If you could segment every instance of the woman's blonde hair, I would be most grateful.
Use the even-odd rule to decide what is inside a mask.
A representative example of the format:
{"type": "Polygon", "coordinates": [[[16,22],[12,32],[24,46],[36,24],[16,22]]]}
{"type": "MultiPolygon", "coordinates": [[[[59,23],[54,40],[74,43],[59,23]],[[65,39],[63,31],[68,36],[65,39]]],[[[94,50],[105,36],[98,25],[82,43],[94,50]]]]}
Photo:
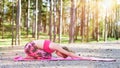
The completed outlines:
{"type": "Polygon", "coordinates": [[[74,51],[70,50],[68,47],[64,46],[62,48],[67,51],[69,52],[73,52],[74,54],[74,51]]]}
{"type": "MultiPolygon", "coordinates": [[[[70,52],[75,53],[67,47],[65,46],[62,47],[62,48],[67,51],[70,52]]],[[[63,56],[63,58],[67,58],[68,56],[69,55],[62,54],[63,56]]]]}

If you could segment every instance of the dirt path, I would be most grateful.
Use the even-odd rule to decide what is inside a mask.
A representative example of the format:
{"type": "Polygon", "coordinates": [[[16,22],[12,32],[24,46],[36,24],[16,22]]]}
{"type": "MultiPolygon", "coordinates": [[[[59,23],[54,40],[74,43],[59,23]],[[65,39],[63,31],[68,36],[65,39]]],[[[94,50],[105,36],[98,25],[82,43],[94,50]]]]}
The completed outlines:
{"type": "MultiPolygon", "coordinates": [[[[0,68],[120,68],[120,41],[116,41],[116,42],[99,43],[93,43],[77,44],[62,44],[64,45],[68,45],[71,49],[75,50],[76,53],[81,55],[82,56],[89,56],[87,57],[91,56],[95,57],[108,58],[112,58],[118,60],[115,62],[107,62],[91,61],[24,61],[14,62],[13,59],[16,55],[26,56],[25,55],[23,51],[23,47],[22,46],[16,47],[12,49],[11,47],[7,48],[0,48],[0,68]]],[[[54,53],[53,55],[55,56],[54,53]]]]}

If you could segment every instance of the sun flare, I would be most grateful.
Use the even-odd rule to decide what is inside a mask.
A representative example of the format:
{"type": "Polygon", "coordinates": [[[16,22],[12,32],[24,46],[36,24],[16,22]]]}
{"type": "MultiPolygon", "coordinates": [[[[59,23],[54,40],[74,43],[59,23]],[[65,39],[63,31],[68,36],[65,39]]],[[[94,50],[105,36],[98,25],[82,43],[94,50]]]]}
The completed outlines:
{"type": "Polygon", "coordinates": [[[102,1],[103,7],[104,9],[108,9],[112,7],[111,6],[113,5],[113,0],[108,0],[110,1],[106,0],[104,0],[102,1]]]}

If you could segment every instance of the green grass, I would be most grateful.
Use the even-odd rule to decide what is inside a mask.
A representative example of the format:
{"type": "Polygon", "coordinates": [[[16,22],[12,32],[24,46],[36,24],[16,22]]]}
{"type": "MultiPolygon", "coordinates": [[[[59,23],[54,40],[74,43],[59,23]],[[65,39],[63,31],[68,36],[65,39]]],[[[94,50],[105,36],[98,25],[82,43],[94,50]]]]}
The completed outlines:
{"type": "Polygon", "coordinates": [[[6,46],[11,45],[11,39],[0,39],[0,46],[6,46]]]}
{"type": "MultiPolygon", "coordinates": [[[[4,23],[5,30],[4,34],[3,38],[4,36],[4,39],[1,39],[2,37],[1,38],[2,34],[1,33],[3,32],[0,32],[0,46],[11,46],[11,42],[12,34],[11,29],[11,25],[7,23],[4,23]]],[[[31,37],[33,36],[30,35],[32,35],[32,31],[29,31],[29,35],[30,36],[26,37],[26,33],[25,29],[21,29],[21,45],[24,45],[28,42],[33,40],[35,39],[31,37]]],[[[68,43],[69,41],[69,36],[67,35],[62,35],[62,43],[68,43]]],[[[49,39],[49,37],[47,33],[42,33],[38,34],[40,35],[39,39],[49,39]]],[[[83,43],[81,42],[81,38],[79,35],[77,40],[75,40],[75,43],[83,43]]],[[[94,42],[92,43],[96,42],[97,42],[97,41],[91,38],[90,38],[88,42],[94,42]]],[[[117,39],[113,38],[108,38],[107,41],[114,41],[117,39]]],[[[99,42],[104,42],[104,39],[102,38],[100,38],[99,42]]],[[[57,34],[56,42],[58,42],[58,36],[57,34]]],[[[88,41],[83,41],[86,42],[88,41]]],[[[120,38],[119,39],[120,41],[120,38]]]]}
{"type": "MultiPolygon", "coordinates": [[[[0,48],[2,46],[6,47],[7,46],[11,46],[11,40],[12,42],[11,35],[7,34],[9,35],[5,35],[4,38],[4,39],[0,39],[0,48]]],[[[21,37],[21,45],[24,45],[28,42],[34,40],[34,37],[33,39],[31,35],[30,34],[27,38],[23,32],[23,35],[21,37]]],[[[63,35],[62,38],[62,43],[66,43],[65,44],[67,43],[68,45],[69,40],[69,36],[63,35]]],[[[40,33],[40,35],[39,39],[49,39],[49,38],[48,34],[42,33],[40,33]]],[[[77,37],[79,38],[74,42],[77,43],[83,43],[81,41],[81,37],[77,37]]],[[[108,38],[107,41],[115,41],[117,39],[113,38],[108,38]]],[[[98,41],[91,39],[90,39],[89,43],[90,42],[94,43],[98,41]]],[[[99,42],[104,42],[103,38],[100,38],[99,42]]],[[[57,43],[58,41],[58,35],[56,41],[57,43]]],[[[1,38],[1,35],[0,37],[1,38]]],[[[120,41],[120,38],[119,39],[120,41]]],[[[86,42],[85,41],[85,43],[86,43],[86,42]]]]}

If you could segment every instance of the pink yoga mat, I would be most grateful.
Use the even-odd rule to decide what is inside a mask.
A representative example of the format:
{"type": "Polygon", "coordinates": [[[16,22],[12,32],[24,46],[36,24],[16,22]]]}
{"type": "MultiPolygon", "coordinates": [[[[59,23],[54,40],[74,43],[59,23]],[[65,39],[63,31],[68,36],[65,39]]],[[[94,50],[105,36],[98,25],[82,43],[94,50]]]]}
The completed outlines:
{"type": "Polygon", "coordinates": [[[14,61],[28,61],[41,60],[54,61],[59,61],[57,60],[62,61],[69,61],[76,60],[80,60],[93,61],[98,61],[109,62],[113,62],[117,60],[113,59],[109,59],[97,58],[93,58],[90,60],[77,58],[70,58],[72,57],[64,58],[57,58],[45,59],[36,59],[28,58],[24,58],[20,56],[18,56],[14,58],[14,61]]]}

